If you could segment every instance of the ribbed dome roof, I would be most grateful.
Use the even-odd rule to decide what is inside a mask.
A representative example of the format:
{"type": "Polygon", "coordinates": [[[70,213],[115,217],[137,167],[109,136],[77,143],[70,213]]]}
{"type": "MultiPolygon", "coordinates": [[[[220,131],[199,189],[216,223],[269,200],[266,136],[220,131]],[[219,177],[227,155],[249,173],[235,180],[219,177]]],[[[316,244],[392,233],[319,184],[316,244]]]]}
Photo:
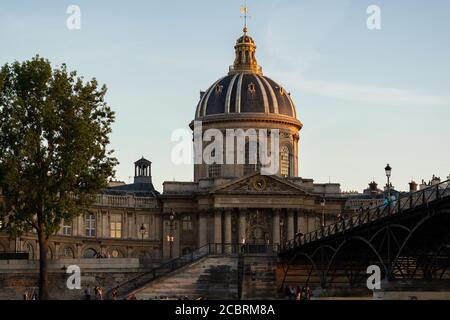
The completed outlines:
{"type": "Polygon", "coordinates": [[[261,68],[258,64],[256,58],[256,45],[254,40],[247,33],[247,29],[245,26],[243,35],[236,41],[235,50],[235,60],[233,66],[231,66],[228,75],[220,79],[211,86],[206,92],[202,92],[199,104],[198,103],[195,119],[199,119],[204,117],[217,115],[236,114],[262,114],[286,116],[297,119],[295,106],[291,98],[289,93],[284,90],[282,86],[269,78],[264,76],[261,68]]]}
{"type": "Polygon", "coordinates": [[[207,116],[222,114],[251,113],[274,114],[297,118],[295,106],[289,94],[278,84],[269,78],[258,74],[248,73],[235,73],[227,76],[214,83],[207,91],[203,93],[200,101],[197,107],[196,118],[197,119],[207,116]]]}
{"type": "Polygon", "coordinates": [[[244,35],[237,40],[237,44],[241,44],[246,43],[255,44],[254,40],[252,39],[253,38],[247,35],[244,35]]]}

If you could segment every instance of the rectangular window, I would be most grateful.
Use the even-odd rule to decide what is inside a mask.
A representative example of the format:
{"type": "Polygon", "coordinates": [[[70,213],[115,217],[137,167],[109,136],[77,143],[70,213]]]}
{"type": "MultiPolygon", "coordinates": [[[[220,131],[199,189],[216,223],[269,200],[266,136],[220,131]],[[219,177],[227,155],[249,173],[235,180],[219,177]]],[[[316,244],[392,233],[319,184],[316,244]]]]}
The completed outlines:
{"type": "Polygon", "coordinates": [[[85,215],[85,224],[86,236],[89,237],[95,237],[96,235],[96,219],[94,214],[90,213],[85,215]]]}
{"type": "Polygon", "coordinates": [[[121,238],[122,230],[122,215],[120,214],[111,214],[110,219],[110,237],[113,238],[121,238]]]}
{"type": "Polygon", "coordinates": [[[217,164],[212,164],[208,166],[208,174],[209,178],[216,178],[221,176],[222,174],[222,166],[217,164]]]}
{"type": "Polygon", "coordinates": [[[182,220],[182,230],[185,231],[192,231],[193,229],[192,217],[190,216],[184,216],[182,220]]]}
{"type": "Polygon", "coordinates": [[[71,236],[72,234],[72,222],[68,222],[64,221],[63,226],[63,235],[67,236],[71,236]]]}

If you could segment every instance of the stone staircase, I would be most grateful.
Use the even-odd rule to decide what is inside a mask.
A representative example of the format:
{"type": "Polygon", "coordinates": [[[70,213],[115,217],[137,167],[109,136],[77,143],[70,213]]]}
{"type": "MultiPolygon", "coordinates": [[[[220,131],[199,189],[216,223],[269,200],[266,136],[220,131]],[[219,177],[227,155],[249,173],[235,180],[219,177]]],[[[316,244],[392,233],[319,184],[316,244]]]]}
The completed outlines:
{"type": "Polygon", "coordinates": [[[132,292],[136,296],[138,300],[161,299],[177,299],[185,297],[192,299],[197,299],[201,297],[209,299],[234,300],[238,299],[238,260],[236,256],[208,256],[194,263],[179,269],[157,279],[132,292]]]}

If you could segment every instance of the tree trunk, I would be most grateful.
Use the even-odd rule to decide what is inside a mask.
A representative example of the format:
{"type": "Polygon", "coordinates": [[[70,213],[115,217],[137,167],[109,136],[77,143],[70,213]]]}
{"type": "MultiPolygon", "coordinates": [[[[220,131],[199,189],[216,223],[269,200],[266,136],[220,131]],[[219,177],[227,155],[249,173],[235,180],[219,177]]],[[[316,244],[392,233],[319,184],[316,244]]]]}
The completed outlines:
{"type": "Polygon", "coordinates": [[[39,300],[49,300],[48,275],[48,262],[47,258],[48,248],[48,240],[46,236],[44,231],[40,228],[38,232],[39,247],[40,257],[39,255],[40,263],[39,286],[39,300]]]}

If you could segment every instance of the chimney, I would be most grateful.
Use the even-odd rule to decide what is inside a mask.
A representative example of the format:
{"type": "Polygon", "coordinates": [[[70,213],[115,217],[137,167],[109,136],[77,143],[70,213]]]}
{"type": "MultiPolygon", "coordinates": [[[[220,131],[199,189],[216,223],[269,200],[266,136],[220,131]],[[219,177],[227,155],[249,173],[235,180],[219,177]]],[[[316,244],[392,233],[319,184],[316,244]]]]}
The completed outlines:
{"type": "Polygon", "coordinates": [[[373,195],[378,193],[378,184],[374,181],[372,181],[369,185],[370,194],[373,195]]]}
{"type": "Polygon", "coordinates": [[[440,183],[441,181],[440,177],[436,177],[434,174],[431,181],[431,185],[436,185],[440,183]]]}
{"type": "Polygon", "coordinates": [[[415,181],[411,181],[409,184],[409,189],[411,193],[416,192],[418,189],[418,185],[415,181]]]}

